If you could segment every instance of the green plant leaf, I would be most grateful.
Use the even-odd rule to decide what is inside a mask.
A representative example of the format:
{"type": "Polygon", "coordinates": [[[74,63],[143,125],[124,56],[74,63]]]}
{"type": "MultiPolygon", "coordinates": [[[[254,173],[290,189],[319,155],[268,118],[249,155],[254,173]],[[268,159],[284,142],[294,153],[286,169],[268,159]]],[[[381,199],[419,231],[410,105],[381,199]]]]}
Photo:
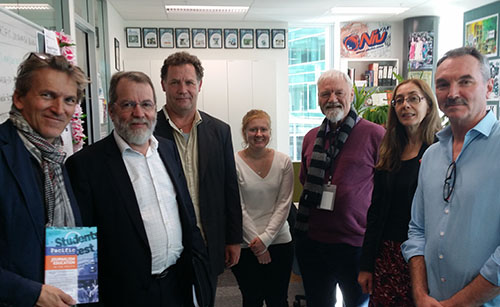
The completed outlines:
{"type": "Polygon", "coordinates": [[[355,109],[359,116],[361,116],[365,113],[367,106],[365,101],[380,89],[377,87],[369,88],[364,85],[361,87],[357,87],[353,84],[354,94],[354,101],[353,105],[355,109]]]}
{"type": "Polygon", "coordinates": [[[383,105],[385,106],[368,106],[365,110],[362,117],[365,119],[378,124],[383,124],[387,121],[387,117],[389,106],[387,105],[383,105]]]}
{"type": "Polygon", "coordinates": [[[403,76],[394,72],[392,72],[393,76],[397,79],[398,83],[398,84],[404,81],[404,80],[403,76]]]}

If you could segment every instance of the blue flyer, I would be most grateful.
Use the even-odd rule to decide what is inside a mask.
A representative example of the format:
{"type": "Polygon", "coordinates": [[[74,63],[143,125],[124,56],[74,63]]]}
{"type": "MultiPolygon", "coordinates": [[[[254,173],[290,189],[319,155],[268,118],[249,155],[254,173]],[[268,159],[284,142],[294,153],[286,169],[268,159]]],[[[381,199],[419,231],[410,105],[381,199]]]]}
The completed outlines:
{"type": "Polygon", "coordinates": [[[98,302],[98,280],[97,227],[47,227],[46,232],[45,280],[45,283],[59,288],[74,298],[78,304],[98,302]]]}

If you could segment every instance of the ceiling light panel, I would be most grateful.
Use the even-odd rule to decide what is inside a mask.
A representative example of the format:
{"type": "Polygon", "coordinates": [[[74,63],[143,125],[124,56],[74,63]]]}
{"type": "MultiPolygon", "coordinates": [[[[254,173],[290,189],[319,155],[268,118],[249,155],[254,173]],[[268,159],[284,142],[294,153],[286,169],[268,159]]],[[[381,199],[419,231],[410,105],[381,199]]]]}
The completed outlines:
{"type": "Polygon", "coordinates": [[[174,13],[179,14],[238,14],[245,14],[248,10],[249,6],[205,6],[183,5],[165,5],[165,9],[168,14],[174,13]]]}
{"type": "Polygon", "coordinates": [[[0,7],[10,10],[53,10],[53,7],[48,4],[39,3],[29,3],[25,4],[19,3],[2,3],[1,2],[0,7]]]}

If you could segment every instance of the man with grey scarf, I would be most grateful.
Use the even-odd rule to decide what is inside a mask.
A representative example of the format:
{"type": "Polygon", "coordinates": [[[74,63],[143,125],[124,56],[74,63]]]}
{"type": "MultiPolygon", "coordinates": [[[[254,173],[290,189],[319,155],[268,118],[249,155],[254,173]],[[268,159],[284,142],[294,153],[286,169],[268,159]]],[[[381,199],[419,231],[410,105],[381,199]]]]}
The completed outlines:
{"type": "Polygon", "coordinates": [[[72,297],[55,287],[44,284],[45,227],[54,226],[76,226],[81,224],[79,211],[63,164],[65,158],[60,136],[72,117],[76,106],[81,99],[88,79],[80,68],[70,63],[62,56],[53,56],[45,54],[30,53],[18,68],[9,119],[0,126],[0,306],[69,306],[76,303],[72,297]]]}
{"type": "Polygon", "coordinates": [[[320,126],[313,129],[306,134],[303,141],[300,180],[304,187],[301,197],[295,226],[296,240],[296,255],[302,275],[308,307],[333,307],[335,303],[336,284],[340,285],[346,307],[363,306],[368,298],[363,294],[357,280],[361,248],[366,227],[366,214],[371,201],[374,167],[378,159],[378,149],[385,131],[384,128],[359,117],[351,106],[354,92],[352,82],[346,74],[336,70],[328,70],[320,76],[317,83],[318,103],[325,118],[320,126]]]}

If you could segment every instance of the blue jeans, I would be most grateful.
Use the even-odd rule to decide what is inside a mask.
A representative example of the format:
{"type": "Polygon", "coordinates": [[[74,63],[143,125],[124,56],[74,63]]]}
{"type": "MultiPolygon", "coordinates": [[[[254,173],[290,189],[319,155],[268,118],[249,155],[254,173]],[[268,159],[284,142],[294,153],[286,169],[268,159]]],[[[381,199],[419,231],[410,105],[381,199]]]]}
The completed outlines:
{"type": "Polygon", "coordinates": [[[323,243],[309,239],[306,235],[298,235],[296,238],[296,255],[299,265],[303,281],[306,297],[307,307],[334,307],[336,302],[336,286],[338,283],[342,292],[345,307],[363,306],[367,304],[368,298],[368,294],[363,294],[360,286],[357,281],[357,277],[359,272],[359,261],[361,253],[361,247],[354,247],[347,244],[333,244],[323,243]]]}

